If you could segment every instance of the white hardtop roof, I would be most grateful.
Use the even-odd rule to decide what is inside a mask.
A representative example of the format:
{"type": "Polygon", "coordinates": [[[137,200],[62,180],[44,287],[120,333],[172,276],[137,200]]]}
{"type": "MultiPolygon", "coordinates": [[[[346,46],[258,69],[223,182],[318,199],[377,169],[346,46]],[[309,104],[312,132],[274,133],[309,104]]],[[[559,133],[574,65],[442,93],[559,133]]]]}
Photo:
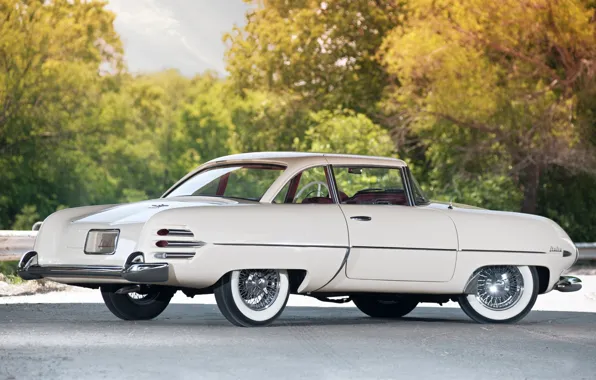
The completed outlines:
{"type": "MultiPolygon", "coordinates": [[[[217,158],[207,162],[187,174],[169,189],[166,194],[183,182],[197,173],[208,168],[226,164],[250,163],[266,163],[282,165],[288,167],[277,181],[283,185],[284,181],[293,176],[298,172],[312,166],[329,164],[339,166],[344,165],[365,166],[402,167],[407,166],[405,162],[395,158],[358,155],[323,153],[291,152],[255,152],[251,153],[246,153],[230,155],[217,158]]],[[[277,189],[274,184],[263,197],[266,201],[270,200],[267,196],[275,193],[277,189]]]]}
{"type": "Polygon", "coordinates": [[[295,161],[302,159],[330,158],[335,162],[345,159],[346,163],[355,164],[359,161],[363,164],[369,164],[373,161],[391,162],[399,166],[406,166],[406,163],[402,160],[394,158],[386,157],[369,156],[345,154],[319,153],[299,152],[254,152],[250,153],[244,153],[225,156],[214,159],[207,163],[215,163],[229,161],[270,161],[283,162],[288,160],[295,161]]]}

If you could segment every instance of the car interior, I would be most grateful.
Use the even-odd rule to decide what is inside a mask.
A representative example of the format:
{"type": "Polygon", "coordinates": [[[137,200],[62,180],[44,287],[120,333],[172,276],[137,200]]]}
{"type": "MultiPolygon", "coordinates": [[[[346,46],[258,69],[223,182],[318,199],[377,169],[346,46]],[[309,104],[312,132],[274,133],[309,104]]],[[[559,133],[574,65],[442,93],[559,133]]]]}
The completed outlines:
{"type": "MultiPolygon", "coordinates": [[[[396,205],[409,205],[403,186],[400,170],[396,168],[369,168],[343,167],[334,169],[334,173],[339,192],[340,204],[373,204],[396,205]]],[[[333,204],[329,190],[330,184],[329,177],[330,173],[327,167],[316,167],[307,169],[295,176],[280,193],[282,199],[276,199],[275,203],[322,204],[333,204]]]]}

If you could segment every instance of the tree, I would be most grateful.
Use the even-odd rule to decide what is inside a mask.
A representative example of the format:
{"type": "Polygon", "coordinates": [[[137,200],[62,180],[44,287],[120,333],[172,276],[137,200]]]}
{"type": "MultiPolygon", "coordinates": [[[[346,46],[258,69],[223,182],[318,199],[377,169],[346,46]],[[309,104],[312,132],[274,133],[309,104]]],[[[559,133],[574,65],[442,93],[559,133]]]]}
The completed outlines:
{"type": "Polygon", "coordinates": [[[98,86],[100,68],[116,70],[120,67],[121,46],[119,38],[113,28],[114,14],[104,9],[105,3],[96,1],[75,1],[61,0],[45,1],[1,0],[0,5],[0,34],[2,38],[0,47],[0,154],[15,151],[34,140],[55,142],[58,138],[68,138],[73,133],[62,125],[60,116],[70,116],[86,105],[88,90],[98,86]],[[25,118],[28,122],[21,124],[15,123],[25,118]]]}
{"type": "Polygon", "coordinates": [[[232,141],[232,147],[235,152],[276,151],[293,150],[295,139],[301,139],[309,125],[309,111],[297,96],[286,94],[276,94],[263,91],[247,91],[244,97],[237,97],[235,103],[231,104],[232,120],[234,127],[234,133],[232,141]]]}
{"type": "Polygon", "coordinates": [[[105,10],[103,2],[58,0],[50,1],[0,0],[0,168],[0,225],[9,226],[13,218],[27,204],[36,205],[38,213],[46,215],[62,203],[90,202],[85,184],[83,167],[87,159],[77,149],[82,140],[101,131],[88,128],[88,122],[98,115],[97,104],[109,79],[102,75],[102,71],[118,72],[121,67],[121,47],[119,38],[113,28],[114,14],[105,10]]]}
{"type": "Polygon", "coordinates": [[[595,86],[596,48],[596,15],[586,0],[507,0],[498,2],[451,0],[415,0],[409,2],[409,16],[407,26],[392,31],[384,41],[380,57],[388,72],[396,78],[396,84],[385,102],[386,110],[392,113],[396,122],[405,120],[430,148],[428,156],[445,157],[439,150],[451,152],[451,163],[434,159],[435,166],[440,168],[457,162],[456,166],[503,175],[509,174],[523,194],[522,211],[536,213],[541,173],[554,165],[580,171],[592,170],[593,148],[586,143],[595,119],[587,116],[582,106],[581,95],[595,86]]]}
{"type": "Polygon", "coordinates": [[[394,0],[302,0],[296,1],[267,0],[255,2],[260,4],[247,14],[247,24],[242,28],[237,27],[224,38],[229,43],[226,55],[227,68],[237,88],[269,91],[275,94],[285,93],[305,99],[311,109],[349,108],[359,112],[372,111],[380,98],[387,79],[375,56],[385,34],[402,21],[401,2],[394,0]]]}
{"type": "Polygon", "coordinates": [[[386,156],[393,156],[395,152],[395,146],[388,132],[381,127],[375,124],[364,114],[357,114],[353,111],[348,110],[331,112],[326,110],[311,114],[310,121],[311,125],[302,140],[296,139],[295,146],[297,150],[306,151],[386,156]]]}
{"type": "Polygon", "coordinates": [[[229,154],[233,152],[233,145],[232,136],[234,132],[234,126],[232,122],[232,114],[236,98],[231,94],[224,81],[219,78],[212,72],[193,78],[189,91],[194,94],[182,105],[177,127],[172,146],[177,157],[178,176],[180,177],[191,169],[206,161],[229,154]]]}

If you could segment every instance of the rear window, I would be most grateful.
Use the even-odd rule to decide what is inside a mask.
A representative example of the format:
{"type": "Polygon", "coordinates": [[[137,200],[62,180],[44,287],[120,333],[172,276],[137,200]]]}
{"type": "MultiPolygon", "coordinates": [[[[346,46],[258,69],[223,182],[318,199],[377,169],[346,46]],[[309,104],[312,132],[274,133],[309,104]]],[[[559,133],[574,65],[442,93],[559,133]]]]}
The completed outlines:
{"type": "Polygon", "coordinates": [[[203,196],[236,198],[254,201],[259,201],[265,193],[285,169],[285,167],[276,165],[250,164],[248,165],[240,165],[217,167],[211,168],[198,173],[184,182],[167,195],[166,198],[181,196],[203,196]]]}

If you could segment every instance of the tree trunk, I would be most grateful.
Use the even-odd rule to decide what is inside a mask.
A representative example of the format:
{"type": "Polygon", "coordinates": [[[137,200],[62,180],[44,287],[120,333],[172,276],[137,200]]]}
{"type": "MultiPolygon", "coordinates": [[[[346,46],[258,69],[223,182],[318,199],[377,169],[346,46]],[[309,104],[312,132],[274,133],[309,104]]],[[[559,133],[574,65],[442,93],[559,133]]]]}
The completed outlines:
{"type": "Polygon", "coordinates": [[[534,214],[536,213],[538,197],[538,190],[540,179],[540,168],[537,164],[532,164],[525,169],[522,177],[522,181],[524,196],[521,208],[521,212],[526,213],[534,214]]]}

